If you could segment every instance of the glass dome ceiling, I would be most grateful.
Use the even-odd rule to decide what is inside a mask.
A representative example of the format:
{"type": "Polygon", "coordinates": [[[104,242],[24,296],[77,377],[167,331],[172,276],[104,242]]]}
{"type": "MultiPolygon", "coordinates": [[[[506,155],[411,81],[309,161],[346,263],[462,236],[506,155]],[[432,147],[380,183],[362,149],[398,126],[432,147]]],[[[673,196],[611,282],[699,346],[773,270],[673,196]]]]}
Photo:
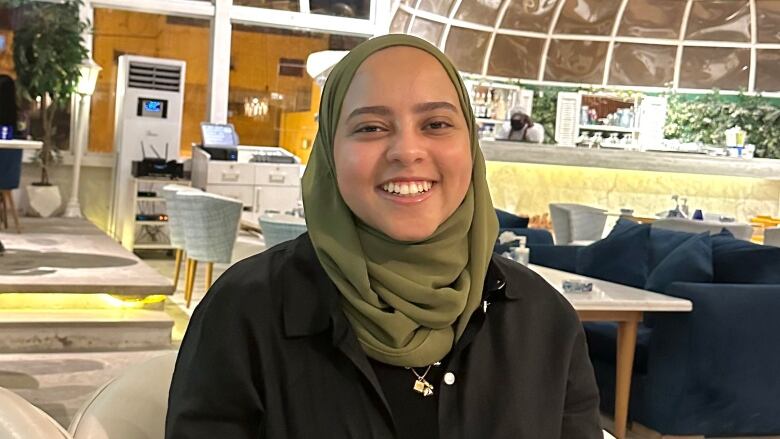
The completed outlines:
{"type": "Polygon", "coordinates": [[[442,48],[462,72],[497,78],[519,79],[526,83],[609,86],[639,89],[659,89],[671,87],[684,91],[708,89],[759,91],[768,94],[780,94],[780,0],[401,0],[395,4],[390,32],[417,35],[442,48]]]}

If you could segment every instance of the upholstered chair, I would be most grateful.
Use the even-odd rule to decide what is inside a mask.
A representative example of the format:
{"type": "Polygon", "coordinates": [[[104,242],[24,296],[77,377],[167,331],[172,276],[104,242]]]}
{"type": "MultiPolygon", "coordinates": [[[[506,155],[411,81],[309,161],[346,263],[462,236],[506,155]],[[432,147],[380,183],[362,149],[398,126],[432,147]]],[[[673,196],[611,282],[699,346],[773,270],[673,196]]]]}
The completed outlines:
{"type": "Polygon", "coordinates": [[[17,189],[20,183],[21,171],[22,149],[0,149],[0,222],[7,230],[8,226],[8,217],[9,213],[13,218],[17,232],[21,232],[18,216],[12,195],[12,190],[17,189]]]}
{"type": "Polygon", "coordinates": [[[165,421],[168,393],[178,352],[172,351],[129,367],[118,376],[99,389],[84,403],[71,422],[69,431],[74,439],[161,438],[165,437],[165,421]]]}
{"type": "Polygon", "coordinates": [[[50,416],[10,390],[0,387],[0,438],[7,439],[68,439],[72,437],[50,416]]]}
{"type": "Polygon", "coordinates": [[[606,221],[606,210],[584,205],[565,203],[551,203],[549,206],[556,243],[557,245],[582,244],[588,244],[602,238],[606,221]]]}
{"type": "Polygon", "coordinates": [[[286,241],[294,239],[307,231],[307,227],[304,218],[292,215],[278,214],[266,214],[260,216],[258,219],[265,243],[265,248],[267,249],[286,241]]]}
{"type": "Polygon", "coordinates": [[[233,249],[237,236],[242,209],[242,203],[236,200],[207,192],[189,191],[180,191],[175,194],[178,204],[181,220],[184,225],[184,248],[187,258],[187,271],[185,291],[186,307],[190,306],[198,261],[206,263],[206,290],[212,285],[213,263],[230,263],[233,249]]]}
{"type": "Polygon", "coordinates": [[[764,245],[767,245],[776,247],[780,247],[780,227],[775,227],[773,228],[769,228],[765,229],[764,234],[764,245]]]}
{"type": "Polygon", "coordinates": [[[168,224],[170,241],[171,245],[175,250],[175,261],[174,290],[177,289],[182,260],[184,259],[184,245],[185,241],[184,230],[184,225],[181,219],[181,215],[178,200],[174,195],[180,191],[197,190],[188,186],[173,184],[162,187],[162,194],[166,202],[166,210],[168,217],[168,224]]]}

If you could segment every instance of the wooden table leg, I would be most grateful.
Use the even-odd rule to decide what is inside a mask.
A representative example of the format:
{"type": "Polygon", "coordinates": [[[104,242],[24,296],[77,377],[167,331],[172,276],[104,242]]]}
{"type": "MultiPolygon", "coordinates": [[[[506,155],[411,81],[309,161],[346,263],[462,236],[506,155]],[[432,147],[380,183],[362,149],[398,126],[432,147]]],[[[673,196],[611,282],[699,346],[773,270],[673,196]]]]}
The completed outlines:
{"type": "Polygon", "coordinates": [[[638,323],[641,319],[641,313],[638,313],[638,317],[627,321],[620,321],[618,324],[618,336],[617,343],[615,404],[614,423],[615,423],[614,434],[617,439],[624,439],[626,434],[627,420],[633,364],[635,352],[638,323]]]}
{"type": "Polygon", "coordinates": [[[208,291],[212,283],[213,273],[213,267],[214,263],[213,262],[209,262],[207,263],[206,272],[206,291],[208,291]]]}
{"type": "Polygon", "coordinates": [[[197,270],[197,265],[198,261],[194,259],[191,259],[191,267],[192,265],[190,277],[188,285],[189,292],[189,296],[187,297],[186,308],[189,308],[191,304],[192,296],[194,292],[194,284],[196,276],[197,270]]]}
{"type": "MultiPolygon", "coordinates": [[[[175,262],[174,285],[174,293],[177,288],[180,275],[182,261],[183,257],[183,253],[184,253],[182,249],[175,249],[175,262]]],[[[186,278],[185,281],[186,283],[186,278]]]]}

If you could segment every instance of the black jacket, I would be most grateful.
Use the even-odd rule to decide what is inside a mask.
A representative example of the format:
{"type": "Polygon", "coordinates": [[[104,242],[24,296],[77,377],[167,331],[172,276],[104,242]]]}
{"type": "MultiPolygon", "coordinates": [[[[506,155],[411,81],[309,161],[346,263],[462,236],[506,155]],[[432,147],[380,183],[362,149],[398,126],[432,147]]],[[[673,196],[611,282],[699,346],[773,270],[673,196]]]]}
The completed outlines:
{"type": "MultiPolygon", "coordinates": [[[[167,439],[320,438],[395,438],[393,417],[371,366],[340,307],[338,291],[319,264],[307,233],[300,237],[236,264],[218,279],[194,313],[180,351],[170,391],[166,430],[167,439]]],[[[456,376],[455,384],[433,383],[439,394],[439,437],[448,439],[507,438],[549,439],[602,438],[598,416],[598,395],[581,325],[569,303],[536,274],[516,263],[493,256],[483,297],[488,305],[476,311],[444,368],[456,376]]]]}

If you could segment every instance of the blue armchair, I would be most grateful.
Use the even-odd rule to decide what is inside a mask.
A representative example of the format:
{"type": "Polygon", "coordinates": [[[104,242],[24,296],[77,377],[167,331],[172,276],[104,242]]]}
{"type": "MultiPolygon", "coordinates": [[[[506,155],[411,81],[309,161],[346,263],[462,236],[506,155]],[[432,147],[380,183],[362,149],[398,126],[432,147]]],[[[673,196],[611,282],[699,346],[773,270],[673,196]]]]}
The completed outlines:
{"type": "MultiPolygon", "coordinates": [[[[712,282],[671,282],[660,292],[693,301],[693,311],[688,313],[647,313],[638,333],[628,418],[665,435],[745,436],[780,434],[780,320],[777,316],[780,306],[780,250],[739,241],[723,233],[712,236],[714,268],[712,282]],[[756,252],[761,259],[746,257],[746,252],[756,252]],[[752,265],[746,268],[738,267],[742,263],[752,265]]],[[[609,413],[614,409],[616,324],[607,322],[584,323],[590,353],[600,390],[602,409],[609,413]]],[[[549,246],[542,251],[531,249],[531,262],[576,272],[576,259],[583,247],[549,246]]],[[[649,240],[664,241],[648,246],[655,248],[696,235],[679,232],[657,232],[653,230],[649,240]]]]}
{"type": "MultiPolygon", "coordinates": [[[[526,217],[521,217],[499,209],[495,209],[499,223],[499,234],[506,231],[510,231],[516,235],[526,237],[526,245],[530,248],[537,245],[543,245],[550,246],[554,243],[552,235],[548,230],[544,229],[528,228],[529,219],[526,217]]],[[[507,251],[512,247],[518,245],[515,243],[499,244],[497,240],[494,248],[494,252],[501,254],[507,251]]]]}
{"type": "Polygon", "coordinates": [[[21,173],[22,149],[0,149],[0,222],[6,229],[8,225],[7,217],[9,213],[13,216],[17,230],[19,229],[19,222],[11,191],[19,187],[21,173]]]}

